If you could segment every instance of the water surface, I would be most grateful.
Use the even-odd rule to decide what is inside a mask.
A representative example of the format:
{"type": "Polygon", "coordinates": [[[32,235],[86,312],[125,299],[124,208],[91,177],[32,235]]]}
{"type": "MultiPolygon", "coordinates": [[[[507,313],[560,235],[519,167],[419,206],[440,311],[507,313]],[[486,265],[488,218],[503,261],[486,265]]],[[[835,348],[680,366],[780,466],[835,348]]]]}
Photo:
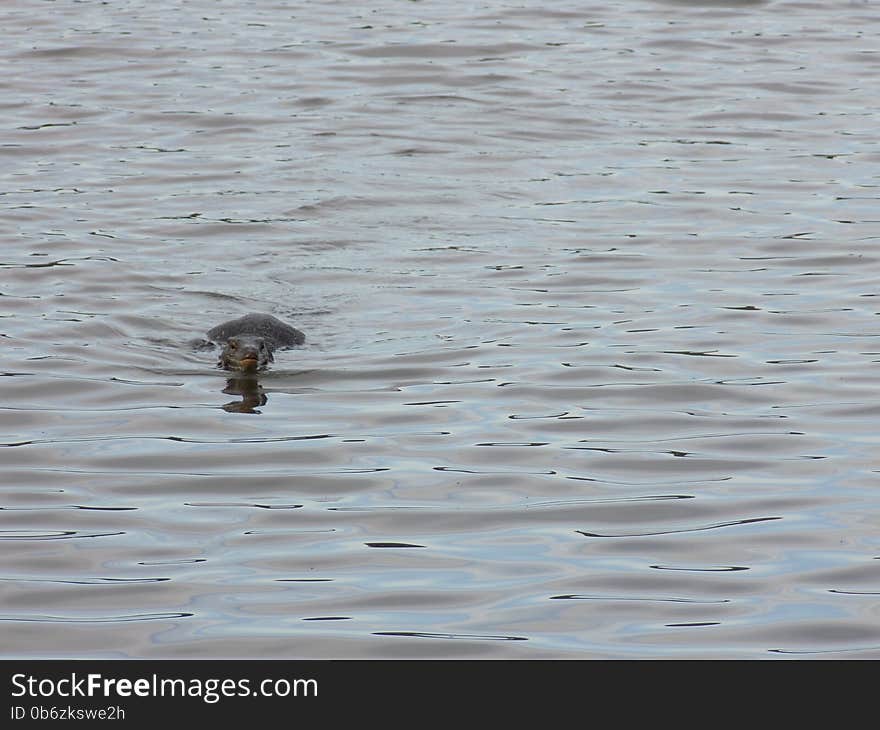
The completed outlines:
{"type": "Polygon", "coordinates": [[[3,9],[0,259],[0,651],[7,657],[547,658],[880,657],[880,499],[876,453],[880,348],[878,318],[877,3],[757,2],[418,3],[389,0],[359,8],[343,2],[58,2],[8,2],[3,9]],[[236,382],[215,367],[215,355],[189,345],[210,327],[250,311],[270,312],[307,332],[306,347],[280,353],[259,384],[236,382]]]}

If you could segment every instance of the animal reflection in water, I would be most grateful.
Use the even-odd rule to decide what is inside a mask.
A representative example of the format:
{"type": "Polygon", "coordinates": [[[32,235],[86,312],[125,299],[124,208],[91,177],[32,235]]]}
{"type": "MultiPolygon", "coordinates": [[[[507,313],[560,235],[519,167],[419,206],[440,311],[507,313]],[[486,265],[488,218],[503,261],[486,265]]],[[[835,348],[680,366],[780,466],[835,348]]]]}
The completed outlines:
{"type": "Polygon", "coordinates": [[[256,376],[274,362],[274,351],[301,345],[305,342],[305,334],[268,314],[250,314],[224,323],[209,330],[207,336],[210,342],[218,344],[222,347],[218,361],[218,367],[235,372],[234,376],[228,379],[224,393],[241,396],[241,400],[228,403],[222,407],[229,412],[258,413],[257,408],[267,403],[267,397],[256,376]]]}
{"type": "Polygon", "coordinates": [[[221,406],[225,411],[239,413],[259,413],[258,408],[266,404],[268,399],[266,393],[256,377],[251,375],[229,378],[222,392],[226,394],[240,396],[242,400],[233,400],[221,406]]]}

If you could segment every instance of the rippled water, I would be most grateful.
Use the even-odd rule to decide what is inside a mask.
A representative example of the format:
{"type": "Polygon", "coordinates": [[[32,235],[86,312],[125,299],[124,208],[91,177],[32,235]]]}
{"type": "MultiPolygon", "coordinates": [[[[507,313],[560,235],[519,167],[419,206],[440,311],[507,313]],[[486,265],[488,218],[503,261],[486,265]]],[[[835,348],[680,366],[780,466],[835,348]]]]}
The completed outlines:
{"type": "Polygon", "coordinates": [[[880,463],[876,457],[880,347],[878,281],[878,5],[873,2],[403,2],[57,2],[3,4],[0,295],[0,631],[3,656],[54,657],[880,657],[880,463]],[[280,353],[258,385],[231,380],[191,341],[218,323],[250,311],[270,312],[307,332],[306,347],[280,353]]]}

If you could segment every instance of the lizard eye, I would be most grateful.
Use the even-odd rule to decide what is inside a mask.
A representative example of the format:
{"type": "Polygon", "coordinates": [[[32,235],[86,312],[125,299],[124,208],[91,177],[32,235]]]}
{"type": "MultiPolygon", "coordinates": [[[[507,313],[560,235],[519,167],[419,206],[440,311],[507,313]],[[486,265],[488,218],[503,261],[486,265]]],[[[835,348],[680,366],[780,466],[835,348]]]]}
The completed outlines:
{"type": "Polygon", "coordinates": [[[236,349],[238,345],[237,341],[231,339],[228,341],[228,345],[230,349],[236,349]]]}

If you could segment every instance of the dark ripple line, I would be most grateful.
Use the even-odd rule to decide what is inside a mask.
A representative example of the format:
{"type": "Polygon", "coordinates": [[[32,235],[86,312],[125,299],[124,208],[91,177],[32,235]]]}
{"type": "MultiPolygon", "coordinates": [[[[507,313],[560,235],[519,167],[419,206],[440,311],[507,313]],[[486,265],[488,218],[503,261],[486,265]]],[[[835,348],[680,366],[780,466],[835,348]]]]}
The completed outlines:
{"type": "Polygon", "coordinates": [[[110,376],[107,381],[124,384],[141,385],[147,385],[166,386],[179,387],[185,384],[181,382],[173,382],[149,381],[145,381],[126,379],[110,376]]]}
{"type": "Polygon", "coordinates": [[[715,384],[724,385],[735,385],[751,387],[778,384],[787,384],[787,381],[776,381],[762,380],[755,382],[740,382],[746,380],[756,380],[753,378],[738,378],[736,379],[725,379],[713,381],[715,384]]]}
{"type": "Polygon", "coordinates": [[[739,355],[731,354],[721,354],[716,351],[662,351],[663,354],[672,354],[692,356],[713,357],[719,357],[730,358],[739,357],[739,355]]]}
{"type": "Polygon", "coordinates": [[[0,511],[44,511],[67,510],[113,511],[130,511],[140,509],[136,507],[103,507],[72,505],[57,505],[59,506],[36,507],[0,507],[0,511]]]}
{"type": "Polygon", "coordinates": [[[453,400],[439,400],[435,401],[414,402],[406,403],[402,404],[406,406],[429,405],[445,405],[459,403],[463,401],[453,400]]]}
{"type": "MultiPolygon", "coordinates": [[[[29,376],[47,379],[52,379],[81,381],[102,383],[111,382],[123,384],[157,386],[180,387],[185,384],[181,382],[144,381],[124,379],[112,376],[108,378],[102,378],[88,377],[81,375],[63,375],[48,373],[6,371],[1,373],[0,376],[29,376]]],[[[82,410],[93,410],[97,411],[106,410],[130,410],[128,409],[70,409],[75,411],[82,410]]],[[[12,407],[8,407],[4,410],[23,410],[21,409],[12,407]]],[[[33,359],[49,359],[47,358],[30,358],[33,359]]],[[[31,410],[47,410],[45,409],[28,409],[31,410]]]]}
{"type": "Polygon", "coordinates": [[[13,269],[36,268],[44,268],[58,266],[71,266],[75,265],[64,260],[57,260],[49,262],[26,264],[16,264],[0,262],[0,269],[13,269]]]}
{"type": "Polygon", "coordinates": [[[673,597],[669,598],[641,597],[613,596],[594,596],[579,594],[564,594],[562,595],[550,596],[550,600],[585,600],[608,601],[662,602],[704,604],[720,604],[732,602],[728,599],[706,600],[673,597]]]}
{"type": "Polygon", "coordinates": [[[439,506],[425,505],[395,505],[393,506],[384,506],[368,507],[370,506],[330,507],[326,508],[327,511],[354,512],[392,511],[415,511],[436,510],[439,506]]]}
{"type": "Polygon", "coordinates": [[[191,617],[196,614],[185,612],[168,612],[170,613],[142,614],[137,614],[118,616],[83,618],[66,617],[45,615],[41,616],[0,616],[0,621],[15,622],[78,623],[109,623],[160,620],[191,617]]]}
{"type": "MultiPolygon", "coordinates": [[[[686,436],[678,436],[667,438],[643,439],[633,439],[629,440],[615,439],[610,443],[619,444],[646,444],[704,439],[712,439],[738,437],[755,436],[804,435],[804,432],[796,431],[783,431],[755,432],[748,431],[744,432],[720,433],[697,434],[686,436]]],[[[581,439],[576,443],[607,443],[607,440],[581,439]]],[[[562,447],[565,448],[581,448],[579,447],[562,447]]]]}
{"type": "MultiPolygon", "coordinates": [[[[597,478],[593,477],[571,476],[566,476],[563,478],[574,480],[605,484],[619,486],[639,486],[643,487],[649,485],[639,482],[630,482],[597,478]]],[[[686,481],[680,480],[669,482],[665,482],[655,483],[649,486],[673,486],[685,483],[698,484],[706,482],[717,482],[728,481],[733,478],[729,476],[707,479],[698,479],[686,481]]]]}
{"type": "Polygon", "coordinates": [[[468,469],[452,467],[444,467],[436,466],[431,468],[438,471],[458,473],[477,474],[487,475],[488,474],[513,475],[531,475],[535,476],[550,475],[557,475],[556,471],[535,472],[521,471],[495,471],[468,469]]]}
{"type": "Polygon", "coordinates": [[[867,596],[875,596],[880,595],[880,591],[851,591],[836,589],[829,589],[828,592],[831,593],[844,595],[867,596]]]}
{"type": "Polygon", "coordinates": [[[537,447],[549,445],[549,442],[481,442],[474,445],[478,447],[537,447]]]}
{"type": "Polygon", "coordinates": [[[585,499],[563,500],[555,500],[543,502],[523,504],[524,508],[534,508],[564,506],[570,506],[578,504],[591,504],[624,503],[631,502],[654,501],[689,499],[694,499],[695,495],[681,495],[674,494],[670,495],[649,495],[628,497],[585,499]]]}
{"type": "MultiPolygon", "coordinates": [[[[100,442],[109,441],[144,440],[158,440],[197,444],[250,444],[286,442],[308,440],[320,440],[334,438],[341,438],[342,434],[327,433],[311,435],[250,438],[208,439],[202,439],[174,436],[138,435],[116,436],[103,436],[57,439],[36,439],[12,442],[0,443],[0,447],[17,447],[29,445],[100,442]]],[[[429,432],[405,432],[407,436],[417,436],[450,435],[447,431],[431,431],[429,432]]],[[[365,434],[356,438],[385,438],[389,436],[397,436],[401,434],[365,434]]]]}
{"type": "Polygon", "coordinates": [[[246,535],[267,535],[271,536],[276,535],[282,535],[293,534],[297,535],[302,534],[327,533],[332,533],[338,530],[335,528],[329,528],[325,529],[257,529],[245,531],[241,534],[246,535]]]}
{"type": "Polygon", "coordinates": [[[675,571],[698,572],[724,572],[749,570],[750,568],[743,566],[723,566],[700,568],[682,567],[676,566],[650,565],[649,567],[653,569],[675,571]]]}
{"type": "Polygon", "coordinates": [[[334,474],[366,474],[389,471],[392,467],[356,468],[320,471],[261,470],[257,472],[251,471],[235,472],[227,469],[213,472],[158,471],[116,470],[102,470],[68,469],[44,467],[30,469],[30,471],[69,474],[100,475],[151,476],[209,477],[220,476],[230,476],[246,474],[250,477],[259,476],[308,476],[334,474]]]}
{"type": "Polygon", "coordinates": [[[585,536],[603,538],[630,537],[636,537],[662,535],[702,531],[731,526],[748,524],[767,521],[779,520],[783,517],[772,517],[752,518],[748,519],[717,523],[700,527],[675,530],[639,533],[607,534],[591,533],[579,530],[574,531],[585,536]]]}
{"type": "MultiPolygon", "coordinates": [[[[557,500],[523,503],[508,505],[486,505],[479,508],[480,512],[500,511],[505,512],[520,509],[537,509],[562,507],[566,508],[584,504],[615,504],[635,502],[695,499],[695,495],[646,495],[643,496],[585,499],[557,500]]],[[[327,507],[326,511],[354,512],[426,511],[437,512],[472,512],[476,509],[472,507],[451,507],[441,503],[426,505],[392,505],[327,507]]]]}
{"type": "Polygon", "coordinates": [[[568,415],[569,411],[565,411],[558,414],[554,414],[535,416],[529,416],[517,414],[512,414],[508,416],[508,419],[515,420],[528,420],[551,419],[557,419],[562,417],[568,415]]]}
{"type": "MultiPolygon", "coordinates": [[[[305,440],[319,440],[331,438],[339,438],[340,434],[318,434],[314,435],[292,436],[265,438],[244,438],[222,439],[210,440],[212,439],[196,439],[176,436],[156,437],[148,437],[163,440],[168,440],[185,443],[214,444],[237,443],[272,443],[305,440]]],[[[135,436],[125,438],[139,438],[135,436]]]]}
{"type": "MultiPolygon", "coordinates": [[[[85,413],[124,413],[153,410],[217,409],[214,404],[202,404],[182,405],[164,404],[162,405],[145,405],[115,408],[74,408],[42,407],[0,406],[0,411],[8,411],[28,413],[33,412],[39,413],[48,412],[55,414],[72,413],[76,414],[85,413]]],[[[96,378],[83,378],[71,377],[65,379],[90,381],[105,383],[106,379],[96,378]]],[[[0,377],[20,375],[37,376],[37,373],[25,373],[1,372],[0,377]]],[[[180,386],[184,383],[169,383],[170,386],[180,386]]],[[[55,378],[60,378],[56,376],[41,375],[40,377],[55,378]]]]}
{"type": "MultiPolygon", "coordinates": [[[[87,533],[81,534],[77,531],[55,531],[41,534],[35,532],[31,535],[18,534],[4,535],[0,534],[0,540],[48,540],[71,539],[122,535],[127,534],[123,531],[107,533],[87,533]]],[[[0,533],[14,533],[17,531],[11,530],[0,530],[0,533]]]]}
{"type": "Polygon", "coordinates": [[[53,583],[83,585],[118,585],[148,583],[171,581],[171,578],[167,577],[135,578],[95,578],[75,580],[76,579],[54,579],[34,578],[20,577],[22,578],[6,577],[0,577],[0,581],[13,582],[42,583],[53,583]]]}
{"type": "Polygon", "coordinates": [[[305,505],[301,504],[269,505],[265,504],[238,502],[201,502],[199,503],[184,503],[185,506],[200,507],[249,507],[265,509],[296,509],[301,508],[305,505]]]}
{"type": "Polygon", "coordinates": [[[880,646],[868,646],[866,647],[842,648],[837,649],[815,650],[800,650],[770,649],[766,650],[770,653],[798,655],[802,655],[848,653],[879,650],[880,646]]]}
{"type": "Polygon", "coordinates": [[[74,126],[79,122],[75,121],[69,122],[49,122],[36,125],[26,125],[17,127],[17,129],[32,131],[52,127],[59,127],[74,126]]]}
{"type": "Polygon", "coordinates": [[[527,641],[527,637],[496,635],[477,635],[445,633],[419,632],[399,631],[383,631],[379,632],[373,632],[373,635],[382,636],[396,636],[414,638],[422,638],[464,640],[499,641],[527,641]]]}

